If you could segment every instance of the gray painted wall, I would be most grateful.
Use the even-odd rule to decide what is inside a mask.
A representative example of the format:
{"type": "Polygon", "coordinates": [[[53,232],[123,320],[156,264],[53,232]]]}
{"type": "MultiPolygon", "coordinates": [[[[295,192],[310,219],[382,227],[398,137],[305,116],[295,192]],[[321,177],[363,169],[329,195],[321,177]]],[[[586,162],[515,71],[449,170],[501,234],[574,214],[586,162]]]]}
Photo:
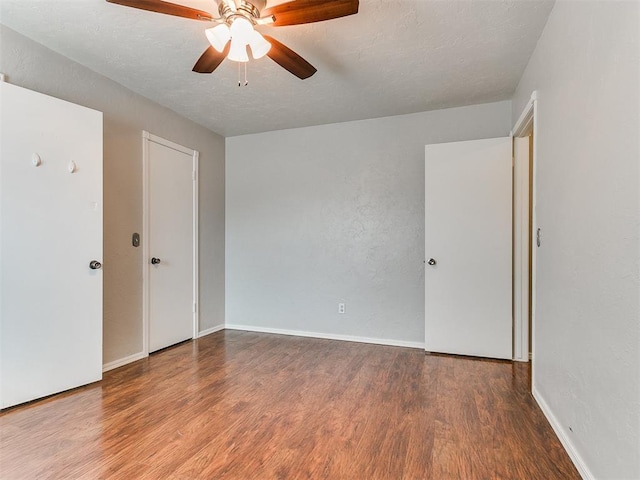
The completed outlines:
{"type": "Polygon", "coordinates": [[[104,362],[108,363],[142,351],[142,250],[131,246],[131,233],[142,231],[142,129],[157,135],[200,152],[199,198],[200,202],[200,330],[223,324],[224,320],[224,175],[225,147],[222,137],[153,102],[1,25],[0,72],[5,73],[11,83],[104,112],[104,362]]]}
{"type": "Polygon", "coordinates": [[[533,89],[538,90],[539,121],[536,136],[537,156],[538,223],[543,228],[543,244],[538,251],[537,274],[537,313],[534,335],[535,388],[564,432],[588,477],[607,479],[640,478],[640,329],[639,173],[640,153],[638,138],[640,130],[639,114],[640,4],[636,2],[560,2],[555,6],[514,97],[512,119],[517,120],[533,89]]]}
{"type": "Polygon", "coordinates": [[[505,136],[509,135],[511,108],[510,101],[476,106],[227,138],[226,203],[226,324],[340,336],[348,336],[422,345],[424,339],[424,144],[505,136]],[[346,314],[338,314],[338,302],[346,302],[346,314]]]}

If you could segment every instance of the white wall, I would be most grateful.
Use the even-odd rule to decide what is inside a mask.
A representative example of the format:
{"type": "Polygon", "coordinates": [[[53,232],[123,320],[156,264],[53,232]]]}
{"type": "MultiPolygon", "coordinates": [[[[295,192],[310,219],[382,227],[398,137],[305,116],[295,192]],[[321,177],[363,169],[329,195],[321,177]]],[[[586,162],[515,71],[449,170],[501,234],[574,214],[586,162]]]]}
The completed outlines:
{"type": "Polygon", "coordinates": [[[535,392],[585,476],[606,479],[640,479],[640,397],[639,166],[640,49],[639,42],[639,2],[584,2],[560,1],[555,6],[514,97],[512,118],[515,122],[534,88],[538,91],[537,170],[538,222],[543,231],[542,247],[538,251],[537,276],[537,314],[534,332],[535,392]]]}
{"type": "Polygon", "coordinates": [[[132,232],[142,232],[142,129],[200,152],[199,174],[200,216],[200,330],[224,324],[224,139],[220,136],[54,52],[0,24],[0,72],[5,73],[11,83],[104,112],[104,362],[109,363],[142,352],[142,249],[131,246],[132,232]]]}
{"type": "Polygon", "coordinates": [[[506,136],[510,128],[510,101],[491,104],[227,138],[226,197],[226,324],[314,333],[332,336],[352,336],[420,346],[424,340],[424,144],[506,136]],[[346,302],[346,314],[338,314],[337,302],[346,302]]]}

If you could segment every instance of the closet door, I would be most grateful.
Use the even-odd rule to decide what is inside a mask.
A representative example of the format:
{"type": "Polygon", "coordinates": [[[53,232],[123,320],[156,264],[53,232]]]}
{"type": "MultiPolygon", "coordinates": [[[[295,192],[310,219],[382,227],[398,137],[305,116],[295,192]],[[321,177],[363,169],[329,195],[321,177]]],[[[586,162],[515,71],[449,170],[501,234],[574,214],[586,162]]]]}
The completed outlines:
{"type": "Polygon", "coordinates": [[[147,190],[148,194],[147,210],[148,228],[147,270],[149,326],[149,352],[153,352],[195,337],[197,332],[196,277],[196,252],[195,243],[197,227],[197,197],[196,184],[197,152],[149,133],[145,138],[145,161],[148,178],[147,190]]]}

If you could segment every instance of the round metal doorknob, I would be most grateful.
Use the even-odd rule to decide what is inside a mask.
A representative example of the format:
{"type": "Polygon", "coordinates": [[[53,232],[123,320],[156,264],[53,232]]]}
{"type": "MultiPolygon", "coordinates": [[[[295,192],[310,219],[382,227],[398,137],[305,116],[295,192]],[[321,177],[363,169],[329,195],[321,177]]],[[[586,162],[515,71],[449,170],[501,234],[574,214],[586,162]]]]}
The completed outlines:
{"type": "Polygon", "coordinates": [[[435,259],[431,258],[430,258],[427,263],[432,266],[436,265],[436,263],[437,263],[435,259]]]}
{"type": "Polygon", "coordinates": [[[159,258],[153,257],[151,260],[151,264],[156,265],[161,263],[161,259],[159,258]]]}
{"type": "Polygon", "coordinates": [[[89,265],[90,269],[96,270],[101,268],[102,266],[102,265],[99,261],[93,260],[92,260],[89,265]]]}

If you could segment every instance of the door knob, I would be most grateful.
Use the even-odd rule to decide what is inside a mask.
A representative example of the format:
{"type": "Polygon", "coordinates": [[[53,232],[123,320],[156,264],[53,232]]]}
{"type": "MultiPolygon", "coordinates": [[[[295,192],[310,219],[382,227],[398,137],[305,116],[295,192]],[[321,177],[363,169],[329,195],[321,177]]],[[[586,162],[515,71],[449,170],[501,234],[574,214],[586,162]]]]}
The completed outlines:
{"type": "Polygon", "coordinates": [[[156,265],[161,263],[161,259],[159,258],[153,257],[151,260],[151,264],[156,265]]]}
{"type": "Polygon", "coordinates": [[[101,268],[102,266],[102,265],[99,261],[93,260],[92,260],[89,265],[90,269],[96,270],[101,268]]]}
{"type": "Polygon", "coordinates": [[[427,263],[432,266],[436,265],[436,263],[437,263],[435,259],[431,258],[430,258],[427,263]]]}

